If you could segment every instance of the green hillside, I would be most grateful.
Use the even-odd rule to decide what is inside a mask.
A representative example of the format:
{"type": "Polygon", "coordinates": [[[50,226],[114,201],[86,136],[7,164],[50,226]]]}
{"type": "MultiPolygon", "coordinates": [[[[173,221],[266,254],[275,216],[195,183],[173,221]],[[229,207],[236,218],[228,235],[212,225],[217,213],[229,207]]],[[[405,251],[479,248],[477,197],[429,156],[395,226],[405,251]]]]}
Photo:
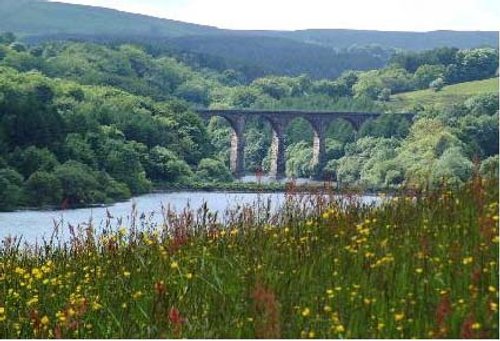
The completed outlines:
{"type": "MultiPolygon", "coordinates": [[[[432,49],[441,46],[454,46],[458,48],[469,48],[489,45],[494,47],[498,47],[498,32],[484,31],[442,31],[420,32],[403,32],[364,30],[336,29],[316,29],[292,31],[248,31],[224,30],[213,27],[185,23],[177,21],[130,13],[104,8],[53,2],[49,2],[45,0],[0,0],[0,31],[10,31],[28,36],[41,36],[59,34],[76,34],[89,36],[96,35],[114,35],[124,37],[134,36],[161,37],[175,37],[193,35],[221,34],[228,35],[276,38],[285,38],[296,42],[307,43],[311,46],[318,45],[337,49],[348,48],[354,45],[361,45],[376,44],[386,48],[398,48],[414,50],[432,49]]],[[[241,41],[242,46],[247,42],[241,41]]]]}
{"type": "Polygon", "coordinates": [[[391,96],[389,104],[389,107],[395,111],[413,108],[418,105],[421,105],[427,108],[428,107],[443,108],[455,103],[461,103],[471,96],[488,93],[499,93],[499,78],[490,78],[490,79],[467,82],[446,86],[441,90],[436,92],[430,89],[408,92],[391,96]]]}
{"type": "Polygon", "coordinates": [[[31,36],[58,34],[113,35],[140,35],[170,37],[186,35],[209,33],[217,29],[211,27],[185,23],[176,21],[135,14],[104,8],[43,1],[45,0],[0,0],[0,31],[10,31],[20,34],[31,36]]]}

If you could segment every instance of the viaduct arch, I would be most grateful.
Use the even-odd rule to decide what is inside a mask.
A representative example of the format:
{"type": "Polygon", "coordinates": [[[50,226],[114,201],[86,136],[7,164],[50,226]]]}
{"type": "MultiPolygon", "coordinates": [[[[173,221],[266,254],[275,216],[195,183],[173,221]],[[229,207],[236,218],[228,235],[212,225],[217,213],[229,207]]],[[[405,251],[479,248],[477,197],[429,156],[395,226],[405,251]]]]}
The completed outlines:
{"type": "MultiPolygon", "coordinates": [[[[314,134],[313,141],[313,154],[312,163],[315,168],[322,169],[326,161],[326,147],[325,145],[326,131],[331,122],[337,119],[343,119],[351,124],[357,132],[366,121],[380,117],[383,113],[357,112],[304,111],[302,110],[259,110],[237,109],[200,109],[195,111],[204,119],[208,120],[213,117],[222,117],[228,121],[232,129],[231,142],[230,165],[231,171],[234,176],[238,178],[244,175],[244,153],[245,147],[244,134],[245,120],[250,117],[256,117],[267,120],[271,124],[272,131],[271,156],[272,154],[270,175],[278,179],[285,177],[285,130],[289,123],[297,118],[302,118],[308,121],[312,128],[314,134]]],[[[412,113],[400,113],[392,115],[404,116],[407,120],[412,121],[414,116],[412,113]]]]}

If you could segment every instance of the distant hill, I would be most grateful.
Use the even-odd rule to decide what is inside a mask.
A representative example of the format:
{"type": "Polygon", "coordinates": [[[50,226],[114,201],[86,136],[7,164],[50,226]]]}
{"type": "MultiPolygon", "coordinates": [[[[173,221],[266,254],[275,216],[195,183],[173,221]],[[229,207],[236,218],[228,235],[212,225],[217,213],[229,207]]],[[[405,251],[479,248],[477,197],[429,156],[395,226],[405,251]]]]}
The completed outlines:
{"type": "Polygon", "coordinates": [[[430,49],[440,46],[452,46],[460,48],[467,48],[487,45],[498,47],[498,32],[478,31],[474,32],[468,31],[399,32],[366,30],[334,29],[313,29],[294,31],[240,31],[224,30],[213,27],[193,24],[97,7],[51,2],[44,0],[0,0],[0,31],[11,31],[29,36],[38,35],[63,34],[106,35],[166,37],[177,37],[191,35],[206,35],[211,34],[262,37],[262,36],[286,38],[304,43],[320,45],[336,48],[345,48],[355,45],[377,44],[385,47],[400,48],[414,50],[430,49]]]}
{"type": "Polygon", "coordinates": [[[168,51],[186,57],[196,59],[195,63],[219,70],[230,68],[240,71],[249,79],[271,73],[285,75],[307,74],[314,78],[331,78],[339,75],[346,70],[365,70],[379,68],[385,65],[396,48],[415,50],[430,49],[441,46],[468,48],[488,45],[498,48],[498,32],[459,32],[453,31],[417,32],[392,32],[342,29],[285,31],[243,31],[222,29],[96,7],[35,0],[0,0],[0,31],[12,31],[29,43],[37,43],[45,41],[72,39],[105,43],[131,42],[149,46],[160,53],[168,51]]]}
{"type": "Polygon", "coordinates": [[[388,106],[394,111],[400,111],[410,109],[417,105],[425,104],[426,107],[444,108],[454,103],[461,103],[471,96],[490,93],[493,94],[498,94],[499,90],[499,79],[497,78],[467,82],[446,86],[441,90],[437,92],[429,89],[402,93],[391,96],[388,106]]]}
{"type": "Polygon", "coordinates": [[[185,23],[177,21],[124,12],[116,10],[89,6],[52,2],[48,2],[44,0],[0,0],[0,31],[11,31],[21,35],[33,36],[57,34],[114,35],[146,35],[154,37],[171,37],[196,34],[205,34],[218,30],[212,27],[185,23]]]}
{"type": "Polygon", "coordinates": [[[381,31],[369,30],[324,29],[319,30],[311,29],[289,32],[269,32],[270,35],[277,36],[281,36],[299,41],[317,44],[337,48],[346,48],[354,44],[359,45],[377,44],[382,46],[412,50],[424,50],[444,46],[450,46],[460,48],[468,48],[484,46],[498,47],[498,32],[490,31],[444,31],[418,32],[381,31]]]}
{"type": "Polygon", "coordinates": [[[391,56],[391,51],[380,49],[363,49],[348,51],[336,51],[330,48],[279,37],[237,35],[227,35],[193,36],[170,39],[171,44],[179,51],[189,51],[223,57],[228,67],[238,69],[240,64],[267,73],[293,75],[308,74],[314,78],[329,78],[338,76],[343,71],[348,69],[365,70],[383,67],[391,56]]]}

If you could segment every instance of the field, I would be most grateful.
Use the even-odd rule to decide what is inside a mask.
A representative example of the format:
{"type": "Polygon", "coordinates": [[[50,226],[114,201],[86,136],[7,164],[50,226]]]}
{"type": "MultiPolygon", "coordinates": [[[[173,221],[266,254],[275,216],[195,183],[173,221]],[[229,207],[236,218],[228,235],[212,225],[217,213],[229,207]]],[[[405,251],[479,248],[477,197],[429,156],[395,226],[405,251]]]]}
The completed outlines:
{"type": "Polygon", "coordinates": [[[138,216],[130,231],[123,227],[110,228],[105,235],[96,235],[92,228],[74,229],[72,243],[66,247],[57,247],[57,233],[47,244],[23,250],[15,240],[7,240],[0,249],[0,337],[7,338],[293,338],[498,338],[498,180],[475,179],[461,189],[443,189],[437,192],[416,191],[386,198],[380,206],[368,206],[323,196],[301,197],[290,192],[288,204],[278,215],[272,215],[264,208],[247,207],[228,213],[226,224],[220,225],[210,213],[203,209],[178,215],[165,211],[165,225],[151,226],[147,218],[138,216]]]}
{"type": "Polygon", "coordinates": [[[429,89],[397,94],[392,96],[388,105],[390,109],[396,111],[410,109],[425,102],[425,107],[430,107],[434,106],[438,109],[449,106],[455,103],[461,103],[471,96],[487,93],[499,93],[499,82],[498,77],[484,80],[474,81],[446,86],[441,90],[437,92],[429,89]]]}

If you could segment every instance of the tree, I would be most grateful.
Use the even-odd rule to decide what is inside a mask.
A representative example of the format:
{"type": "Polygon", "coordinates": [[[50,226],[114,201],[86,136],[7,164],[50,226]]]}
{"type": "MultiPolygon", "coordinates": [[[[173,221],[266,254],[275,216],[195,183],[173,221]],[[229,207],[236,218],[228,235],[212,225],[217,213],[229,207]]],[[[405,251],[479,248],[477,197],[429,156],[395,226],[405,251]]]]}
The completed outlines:
{"type": "Polygon", "coordinates": [[[417,89],[425,89],[430,86],[431,82],[439,78],[443,79],[446,68],[442,65],[434,65],[424,64],[419,67],[415,72],[413,78],[415,85],[417,89]]]}
{"type": "Polygon", "coordinates": [[[193,173],[185,161],[179,158],[175,153],[168,149],[160,146],[156,146],[149,152],[149,161],[147,169],[147,173],[150,178],[154,180],[172,183],[179,183],[186,182],[188,178],[192,177],[193,173]]]}
{"type": "Polygon", "coordinates": [[[5,32],[0,34],[0,44],[9,45],[16,41],[16,36],[11,32],[5,32]]]}
{"type": "Polygon", "coordinates": [[[484,158],[498,154],[499,150],[499,138],[498,115],[491,116],[487,115],[476,116],[470,115],[466,115],[466,116],[459,118],[456,133],[461,140],[465,142],[467,151],[470,156],[477,156],[484,158]]]}
{"type": "Polygon", "coordinates": [[[19,205],[23,204],[25,199],[23,189],[22,187],[23,179],[22,175],[21,175],[13,169],[9,168],[0,169],[0,211],[7,211],[17,207],[19,205]]]}
{"type": "Polygon", "coordinates": [[[480,167],[480,174],[484,177],[496,178],[497,180],[499,177],[499,157],[500,156],[496,155],[488,158],[482,161],[480,167]]]}
{"type": "Polygon", "coordinates": [[[498,112],[499,106],[499,97],[498,93],[485,93],[487,94],[482,94],[474,96],[466,100],[464,104],[470,113],[474,115],[493,115],[498,112]]]}
{"type": "Polygon", "coordinates": [[[28,178],[32,174],[37,171],[46,171],[51,172],[59,163],[55,155],[51,151],[46,148],[38,148],[34,146],[31,146],[23,150],[18,148],[11,154],[10,159],[10,164],[16,167],[16,168],[24,177],[28,178]]]}
{"type": "Polygon", "coordinates": [[[288,146],[285,153],[286,157],[286,170],[287,176],[292,177],[308,177],[313,175],[314,170],[312,164],[313,151],[311,147],[308,143],[304,141],[299,142],[288,146]]]}
{"type": "Polygon", "coordinates": [[[432,183],[436,186],[440,185],[444,183],[451,185],[463,184],[467,180],[469,179],[472,174],[473,166],[472,162],[464,156],[462,150],[458,147],[446,149],[437,161],[434,166],[432,177],[432,183]]]}
{"type": "Polygon", "coordinates": [[[430,88],[435,91],[439,91],[443,88],[445,84],[443,78],[440,77],[434,80],[429,84],[429,88],[430,88]]]}
{"type": "Polygon", "coordinates": [[[385,102],[388,102],[390,99],[391,93],[391,89],[387,88],[385,88],[379,93],[378,98],[378,100],[385,102]]]}
{"type": "Polygon", "coordinates": [[[62,190],[62,198],[68,205],[73,206],[92,204],[105,201],[105,195],[100,190],[100,186],[93,171],[87,166],[75,161],[69,161],[55,168],[54,175],[60,182],[62,190]]]}
{"type": "Polygon", "coordinates": [[[28,179],[25,184],[26,192],[28,196],[29,203],[34,206],[39,206],[39,207],[52,204],[60,204],[62,201],[62,196],[63,194],[61,182],[54,174],[43,171],[35,171],[28,179]]]}
{"type": "Polygon", "coordinates": [[[151,182],[147,179],[145,170],[141,162],[141,158],[147,159],[147,147],[142,144],[135,142],[128,142],[124,143],[116,141],[108,141],[104,148],[105,158],[103,161],[104,169],[115,179],[126,184],[130,189],[133,194],[145,193],[151,189],[151,182]],[[138,151],[142,149],[142,152],[138,151]]]}
{"type": "Polygon", "coordinates": [[[187,101],[202,105],[207,106],[209,102],[209,93],[206,85],[205,85],[200,82],[196,81],[189,81],[184,83],[177,88],[175,92],[176,96],[177,96],[187,101]]]}
{"type": "Polygon", "coordinates": [[[201,180],[209,182],[228,182],[232,180],[232,176],[230,172],[226,166],[221,162],[214,159],[206,158],[201,160],[199,164],[197,169],[196,174],[201,180]]]}

